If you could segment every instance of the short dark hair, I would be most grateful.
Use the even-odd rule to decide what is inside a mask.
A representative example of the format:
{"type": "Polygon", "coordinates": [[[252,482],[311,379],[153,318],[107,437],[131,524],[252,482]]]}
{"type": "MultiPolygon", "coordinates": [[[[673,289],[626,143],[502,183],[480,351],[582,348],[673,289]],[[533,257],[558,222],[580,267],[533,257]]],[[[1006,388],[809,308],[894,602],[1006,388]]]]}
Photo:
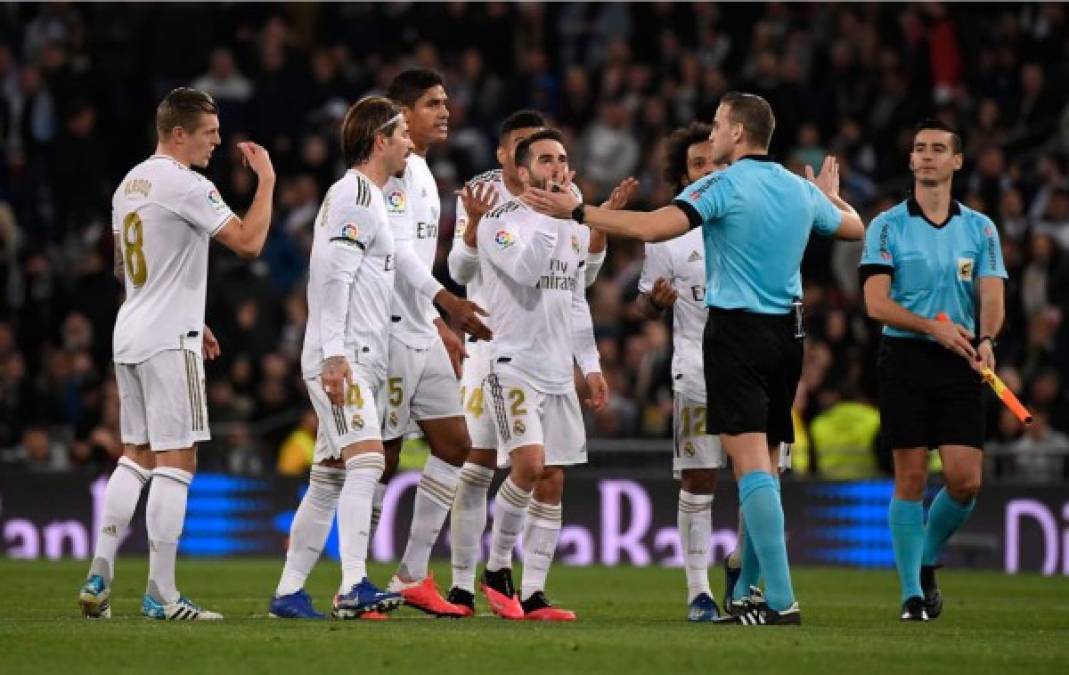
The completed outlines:
{"type": "Polygon", "coordinates": [[[725,94],[720,100],[720,104],[728,106],[729,110],[728,118],[733,124],[737,123],[742,125],[746,137],[750,143],[761,148],[768,148],[775,128],[775,117],[769,103],[762,97],[756,94],[734,91],[725,94]]]}
{"type": "Polygon", "coordinates": [[[547,126],[546,119],[540,112],[532,110],[522,110],[511,113],[502,123],[499,130],[499,144],[504,141],[505,137],[510,133],[518,129],[529,128],[542,128],[547,126]]]}
{"type": "Polygon", "coordinates": [[[678,193],[684,189],[687,175],[687,154],[690,147],[695,144],[709,141],[712,126],[699,122],[692,122],[690,125],[676,129],[667,137],[665,147],[665,164],[663,172],[664,180],[678,193]]]}
{"type": "Polygon", "coordinates": [[[368,96],[354,103],[347,112],[342,123],[341,135],[342,153],[347,166],[352,166],[365,162],[370,157],[374,144],[376,134],[380,133],[388,137],[393,134],[400,120],[400,107],[389,99],[378,96],[368,96]]]}
{"type": "Polygon", "coordinates": [[[210,94],[201,90],[184,87],[180,87],[170,91],[157,107],[156,116],[156,129],[160,138],[167,138],[175,127],[180,127],[188,131],[195,130],[201,114],[218,114],[218,106],[210,94]]]}
{"type": "Polygon", "coordinates": [[[430,69],[416,68],[403,71],[394,77],[387,90],[386,96],[397,103],[408,108],[413,108],[420,97],[429,89],[435,86],[444,85],[444,80],[440,74],[430,69]]]}
{"type": "Polygon", "coordinates": [[[946,132],[951,135],[951,147],[954,154],[961,154],[963,151],[963,145],[961,136],[955,129],[948,124],[936,118],[926,118],[918,123],[914,129],[914,139],[922,130],[934,130],[946,132]]]}
{"type": "Polygon", "coordinates": [[[552,128],[543,128],[526,138],[517,145],[515,156],[515,161],[517,166],[527,166],[531,158],[530,148],[536,142],[542,140],[554,140],[564,145],[564,139],[563,135],[559,130],[552,128]]]}

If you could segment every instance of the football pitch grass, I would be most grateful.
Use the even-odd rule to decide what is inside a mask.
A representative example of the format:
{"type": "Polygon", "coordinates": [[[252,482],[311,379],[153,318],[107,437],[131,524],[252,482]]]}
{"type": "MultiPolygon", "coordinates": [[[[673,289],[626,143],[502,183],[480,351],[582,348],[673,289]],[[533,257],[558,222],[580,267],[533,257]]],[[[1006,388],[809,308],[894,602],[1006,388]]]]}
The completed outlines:
{"type": "MultiPolygon", "coordinates": [[[[194,601],[227,615],[220,623],[163,623],[138,615],[147,566],[144,559],[119,559],[111,621],[86,621],[79,616],[76,597],[87,563],[1,561],[0,674],[23,673],[264,673],[351,672],[443,674],[686,673],[889,673],[1069,673],[1069,579],[944,570],[939,578],[947,603],[942,617],[926,624],[899,623],[895,573],[825,568],[796,569],[793,575],[805,622],[800,628],[720,626],[685,622],[683,571],[663,568],[556,568],[550,576],[550,598],[578,612],[580,619],[575,625],[508,622],[492,617],[480,597],[477,618],[461,620],[432,619],[409,608],[398,609],[387,622],[291,621],[267,619],[266,608],[283,560],[180,560],[179,587],[194,601]]],[[[307,586],[319,609],[327,609],[340,572],[335,562],[319,564],[307,586]]],[[[384,584],[392,569],[373,564],[372,578],[384,584]]],[[[436,563],[437,578],[448,582],[448,565],[436,563]]],[[[719,600],[722,574],[712,571],[713,588],[719,600]]]]}

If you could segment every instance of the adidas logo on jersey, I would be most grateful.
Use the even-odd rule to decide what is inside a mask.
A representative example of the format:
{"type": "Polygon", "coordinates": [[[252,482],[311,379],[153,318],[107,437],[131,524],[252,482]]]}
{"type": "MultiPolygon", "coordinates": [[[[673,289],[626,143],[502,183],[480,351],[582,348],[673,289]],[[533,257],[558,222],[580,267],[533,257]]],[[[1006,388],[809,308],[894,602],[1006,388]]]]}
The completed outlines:
{"type": "Polygon", "coordinates": [[[697,250],[693,250],[688,258],[688,262],[693,262],[702,260],[702,256],[697,250]]]}

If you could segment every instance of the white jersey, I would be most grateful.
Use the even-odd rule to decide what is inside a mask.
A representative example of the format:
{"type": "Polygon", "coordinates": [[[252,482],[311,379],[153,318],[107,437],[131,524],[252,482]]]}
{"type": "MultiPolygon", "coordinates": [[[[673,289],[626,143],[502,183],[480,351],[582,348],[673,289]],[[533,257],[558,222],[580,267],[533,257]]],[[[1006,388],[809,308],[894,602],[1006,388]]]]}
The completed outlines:
{"type": "Polygon", "coordinates": [[[302,372],[305,379],[318,376],[325,358],[342,355],[374,377],[385,379],[388,361],[389,330],[394,283],[394,241],[381,189],[356,169],[349,171],[330,188],[319,211],[315,224],[307,290],[308,314],[302,357],[302,372]]]}
{"type": "Polygon", "coordinates": [[[493,372],[519,375],[535,389],[547,394],[562,394],[574,391],[573,355],[584,374],[600,370],[589,311],[585,299],[585,260],[587,252],[580,233],[583,228],[573,221],[556,219],[535,212],[518,199],[512,199],[489,212],[480,225],[477,239],[481,274],[485,282],[484,292],[494,337],[490,345],[493,372]]]}
{"type": "Polygon", "coordinates": [[[436,183],[424,157],[413,153],[408,157],[402,177],[391,177],[383,189],[387,211],[394,234],[398,258],[392,326],[393,335],[404,344],[416,349],[425,349],[440,337],[433,322],[439,315],[431,298],[443,287],[434,281],[432,273],[438,240],[439,219],[441,207],[436,183]]]}
{"type": "Polygon", "coordinates": [[[154,155],[130,170],[114,194],[112,201],[112,231],[120,239],[125,271],[125,298],[117,316],[113,337],[113,358],[116,363],[133,364],[144,362],[160,351],[185,348],[200,353],[203,338],[210,238],[220,231],[233,214],[211,182],[169,156],[154,155]]]}
{"type": "Polygon", "coordinates": [[[662,277],[669,281],[679,296],[673,307],[673,353],[672,367],[673,389],[703,401],[706,395],[702,351],[702,339],[708,311],[705,302],[705,274],[704,245],[701,229],[697,228],[668,241],[645,244],[645,259],[638,286],[641,292],[650,293],[657,278],[662,277]]]}
{"type": "MultiPolygon", "coordinates": [[[[450,275],[458,283],[466,286],[466,297],[486,310],[483,275],[479,264],[478,251],[467,246],[464,240],[464,234],[468,224],[468,218],[462,199],[457,197],[455,231],[448,262],[450,275]]],[[[501,168],[477,175],[465,184],[471,189],[485,185],[492,187],[495,192],[494,208],[515,198],[506,185],[501,168]]],[[[605,250],[597,254],[588,254],[585,269],[585,285],[590,286],[595,280],[605,258],[605,250]]],[[[487,341],[477,341],[468,343],[467,349],[471,361],[480,360],[483,350],[489,350],[487,341]]],[[[579,227],[579,233],[584,251],[589,250],[590,231],[589,227],[579,227]]],[[[582,202],[582,194],[573,183],[572,189],[577,198],[582,202]]]]}

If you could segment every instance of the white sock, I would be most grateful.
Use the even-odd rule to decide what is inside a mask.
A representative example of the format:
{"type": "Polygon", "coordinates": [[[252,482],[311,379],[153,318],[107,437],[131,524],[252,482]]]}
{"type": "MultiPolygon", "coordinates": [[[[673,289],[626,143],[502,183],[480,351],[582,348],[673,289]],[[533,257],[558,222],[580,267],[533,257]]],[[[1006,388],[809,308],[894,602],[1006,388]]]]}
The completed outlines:
{"type": "Polygon", "coordinates": [[[118,460],[118,465],[109,478],[105,490],[101,522],[89,575],[100,574],[104,579],[106,584],[111,585],[114,573],[115,557],[134,513],[144,485],[148,483],[152,473],[124,455],[118,460]]]}
{"type": "Polygon", "coordinates": [[[531,499],[531,491],[526,492],[517,487],[510,476],[501,485],[494,499],[494,519],[490,552],[486,570],[493,571],[511,567],[513,549],[519,535],[522,530],[527,507],[531,499]]]}
{"type": "Polygon", "coordinates": [[[468,462],[462,467],[451,514],[451,542],[452,586],[460,588],[474,594],[476,567],[480,557],[482,536],[485,528],[487,507],[487,493],[494,475],[494,470],[468,462]]]}
{"type": "Polygon", "coordinates": [[[461,469],[432,456],[427,458],[416,494],[409,538],[401,562],[398,573],[405,581],[419,581],[427,576],[430,554],[453,504],[461,469]]]}
{"type": "Polygon", "coordinates": [[[339,537],[342,571],[341,594],[347,593],[352,587],[366,577],[366,562],[368,551],[371,511],[375,487],[385,468],[384,456],[376,451],[357,455],[346,462],[346,473],[338,504],[339,537]]]}
{"type": "Polygon", "coordinates": [[[310,573],[320,556],[331,528],[346,474],[344,469],[316,465],[311,468],[309,486],[298,508],[291,525],[286,561],[276,591],[276,597],[297,593],[303,587],[310,573]]]}
{"type": "Polygon", "coordinates": [[[166,604],[176,602],[180,596],[176,586],[175,575],[176,554],[184,523],[189,485],[194,477],[192,473],[174,467],[156,467],[152,474],[153,478],[149,490],[146,511],[146,522],[150,552],[149,557],[149,572],[148,593],[155,599],[166,604]]]}
{"type": "Polygon", "coordinates": [[[521,588],[521,600],[526,600],[536,592],[545,590],[546,579],[554,557],[562,525],[562,508],[560,504],[554,505],[544,504],[532,499],[527,510],[527,521],[524,529],[523,550],[523,566],[521,588]]]}
{"type": "Polygon", "coordinates": [[[693,494],[681,489],[679,494],[677,524],[684,555],[688,597],[688,603],[692,601],[701,593],[705,593],[712,597],[708,576],[708,565],[712,531],[712,511],[713,495],[693,494]]]}
{"type": "Polygon", "coordinates": [[[372,508],[370,526],[370,537],[374,537],[376,531],[380,520],[383,507],[385,493],[388,485],[381,483],[376,483],[372,501],[372,508]]]}

